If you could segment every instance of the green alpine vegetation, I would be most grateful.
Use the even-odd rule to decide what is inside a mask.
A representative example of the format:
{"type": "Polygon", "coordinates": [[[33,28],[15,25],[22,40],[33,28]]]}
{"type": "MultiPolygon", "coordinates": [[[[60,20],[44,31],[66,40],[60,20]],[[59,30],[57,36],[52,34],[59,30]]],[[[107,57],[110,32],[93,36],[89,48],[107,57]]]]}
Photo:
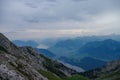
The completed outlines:
{"type": "Polygon", "coordinates": [[[72,77],[67,77],[63,80],[87,80],[89,79],[85,77],[78,74],[75,74],[77,75],[73,75],[72,77]]]}
{"type": "Polygon", "coordinates": [[[51,72],[50,71],[40,70],[38,72],[43,75],[43,76],[48,78],[50,80],[63,80],[61,79],[57,76],[51,72]]]}
{"type": "Polygon", "coordinates": [[[74,75],[70,77],[59,77],[51,72],[50,71],[40,70],[38,72],[43,75],[43,76],[48,78],[50,80],[87,80],[89,79],[85,77],[78,74],[74,75]]]}

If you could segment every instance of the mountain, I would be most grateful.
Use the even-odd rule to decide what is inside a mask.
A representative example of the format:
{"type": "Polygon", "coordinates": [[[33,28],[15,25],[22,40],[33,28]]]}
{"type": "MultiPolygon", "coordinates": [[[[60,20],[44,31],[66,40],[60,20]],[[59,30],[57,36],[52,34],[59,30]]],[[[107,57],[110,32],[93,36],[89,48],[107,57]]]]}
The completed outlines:
{"type": "Polygon", "coordinates": [[[10,41],[2,34],[0,32],[0,80],[88,80],[88,79],[78,74],[77,71],[74,70],[67,67],[60,63],[56,61],[54,61],[46,57],[41,54],[37,53],[32,47],[18,47],[10,41]]]}
{"type": "Polygon", "coordinates": [[[49,48],[48,49],[52,52],[56,54],[58,56],[67,56],[71,53],[76,51],[77,50],[87,42],[91,41],[90,40],[86,38],[77,38],[73,39],[70,39],[57,42],[54,46],[52,46],[49,48]]]}
{"type": "Polygon", "coordinates": [[[39,44],[36,42],[32,40],[25,41],[17,40],[16,40],[11,41],[16,45],[21,47],[24,46],[30,46],[36,48],[39,44]]]}
{"type": "Polygon", "coordinates": [[[96,41],[90,42],[86,44],[79,49],[79,53],[80,55],[82,54],[86,55],[85,54],[92,57],[102,60],[110,61],[111,60],[115,60],[120,58],[120,42],[110,39],[106,39],[108,40],[100,41],[96,41]]]}
{"type": "Polygon", "coordinates": [[[88,37],[72,39],[67,40],[56,43],[56,45],[48,49],[50,50],[50,51],[55,53],[56,57],[57,55],[58,57],[57,59],[62,61],[66,63],[68,63],[72,65],[77,66],[84,69],[85,70],[96,69],[94,68],[100,67],[104,65],[105,65],[106,62],[114,60],[120,59],[120,42],[112,39],[106,39],[109,37],[105,38],[104,36],[102,40],[100,37],[96,37],[92,36],[94,37],[88,37]],[[91,63],[93,64],[90,64],[91,63]],[[91,65],[88,65],[89,64],[91,65]]]}
{"type": "Polygon", "coordinates": [[[79,49],[87,43],[90,42],[99,41],[108,40],[106,39],[111,39],[116,41],[120,41],[120,35],[109,35],[105,36],[89,36],[81,37],[73,38],[65,40],[58,41],[56,44],[50,47],[49,48],[50,51],[56,54],[57,57],[57,55],[60,56],[69,56],[71,54],[75,54],[77,51],[79,49]]]}
{"type": "Polygon", "coordinates": [[[86,71],[100,67],[106,64],[106,62],[98,59],[96,59],[89,57],[84,57],[83,59],[77,60],[79,59],[74,59],[65,57],[61,57],[58,59],[64,62],[68,63],[72,65],[77,66],[85,70],[86,71]]]}
{"type": "Polygon", "coordinates": [[[46,49],[42,49],[36,48],[35,49],[38,53],[42,54],[47,57],[50,58],[56,57],[55,56],[55,54],[46,49]]]}
{"type": "Polygon", "coordinates": [[[92,70],[82,73],[83,75],[88,77],[92,80],[120,80],[120,60],[116,60],[114,61],[108,62],[106,65],[101,68],[96,69],[92,70]]]}

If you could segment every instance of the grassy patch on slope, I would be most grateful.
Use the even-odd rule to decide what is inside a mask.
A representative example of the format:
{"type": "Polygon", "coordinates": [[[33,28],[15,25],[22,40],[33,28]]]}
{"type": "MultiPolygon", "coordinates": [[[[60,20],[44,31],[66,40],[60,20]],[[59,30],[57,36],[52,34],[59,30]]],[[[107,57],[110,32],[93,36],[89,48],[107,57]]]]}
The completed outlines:
{"type": "Polygon", "coordinates": [[[77,74],[75,75],[74,75],[71,77],[67,77],[63,80],[89,80],[85,77],[77,74]]]}
{"type": "Polygon", "coordinates": [[[43,76],[48,78],[48,80],[89,80],[87,78],[77,74],[78,75],[72,75],[74,76],[68,77],[60,78],[55,75],[51,72],[49,71],[39,70],[38,72],[43,75],[43,76]]]}
{"type": "Polygon", "coordinates": [[[44,55],[41,55],[41,57],[43,57],[45,59],[45,62],[43,64],[48,69],[48,71],[45,71],[45,70],[40,70],[38,72],[43,75],[43,76],[48,78],[48,80],[88,80],[86,77],[84,77],[78,74],[77,74],[70,77],[67,77],[64,75],[64,73],[61,72],[58,67],[61,67],[61,65],[55,61],[53,61],[52,60],[44,56],[44,55]],[[57,76],[59,76],[58,78],[57,76]],[[53,74],[56,74],[56,75],[53,74]],[[56,75],[57,75],[57,76],[56,75]]]}
{"type": "Polygon", "coordinates": [[[96,80],[120,80],[120,71],[115,71],[117,72],[112,72],[108,74],[104,74],[99,78],[96,80]]]}
{"type": "Polygon", "coordinates": [[[46,77],[50,80],[63,80],[53,74],[52,72],[43,70],[39,70],[38,72],[44,76],[45,77],[46,77]]]}

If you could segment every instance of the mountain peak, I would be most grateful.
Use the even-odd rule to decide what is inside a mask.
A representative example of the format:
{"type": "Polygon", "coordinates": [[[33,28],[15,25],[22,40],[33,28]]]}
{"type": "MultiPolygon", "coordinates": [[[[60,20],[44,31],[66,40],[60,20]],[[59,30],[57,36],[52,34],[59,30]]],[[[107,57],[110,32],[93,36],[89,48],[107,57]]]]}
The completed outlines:
{"type": "Polygon", "coordinates": [[[1,32],[0,35],[0,42],[4,40],[8,40],[1,32]]]}

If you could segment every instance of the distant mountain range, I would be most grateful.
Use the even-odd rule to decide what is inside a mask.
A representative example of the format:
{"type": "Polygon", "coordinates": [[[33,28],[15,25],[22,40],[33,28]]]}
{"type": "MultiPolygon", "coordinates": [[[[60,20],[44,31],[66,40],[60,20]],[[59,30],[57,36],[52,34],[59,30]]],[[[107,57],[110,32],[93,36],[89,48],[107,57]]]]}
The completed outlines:
{"type": "Polygon", "coordinates": [[[75,52],[76,54],[76,51],[86,44],[87,43],[97,41],[103,41],[109,39],[115,40],[116,41],[120,41],[120,35],[110,35],[106,36],[91,36],[81,37],[73,38],[65,40],[58,41],[54,46],[49,47],[49,50],[60,56],[68,56],[70,54],[75,52]]]}
{"type": "Polygon", "coordinates": [[[85,56],[85,54],[91,57],[93,57],[101,60],[108,61],[119,59],[120,59],[120,42],[118,41],[117,41],[110,39],[106,39],[108,40],[100,41],[96,41],[90,42],[81,47],[78,52],[79,52],[78,55],[81,54],[79,55],[84,54],[85,56]]]}
{"type": "Polygon", "coordinates": [[[46,49],[44,49],[34,48],[38,53],[42,54],[47,57],[50,58],[52,58],[56,56],[55,54],[46,49]]]}
{"type": "Polygon", "coordinates": [[[95,69],[95,68],[103,66],[106,62],[118,59],[120,59],[120,35],[111,35],[107,36],[93,36],[79,37],[71,39],[64,40],[64,39],[59,40],[55,39],[53,41],[51,40],[53,39],[41,41],[44,42],[40,44],[48,43],[52,46],[47,49],[37,48],[39,44],[34,41],[22,41],[16,40],[12,42],[19,46],[31,46],[36,49],[35,50],[41,54],[42,54],[47,57],[54,59],[63,61],[64,63],[68,63],[68,64],[82,68],[85,70],[88,70],[95,69]],[[89,64],[91,65],[86,65],[89,64]]]}
{"type": "Polygon", "coordinates": [[[56,56],[58,56],[58,59],[70,64],[73,65],[80,67],[86,70],[94,69],[94,68],[103,66],[106,62],[114,60],[120,59],[120,45],[119,38],[111,37],[106,36],[108,37],[103,36],[105,37],[103,37],[99,36],[101,37],[96,37],[92,36],[94,37],[86,37],[80,38],[70,39],[63,41],[57,42],[56,45],[53,46],[49,48],[50,51],[54,53],[55,53],[56,56]],[[92,59],[90,60],[92,64],[91,65],[91,66],[86,65],[89,64],[89,59],[92,59]],[[111,38],[113,39],[108,39],[111,38]],[[114,39],[116,40],[113,40],[114,39]],[[119,41],[116,41],[117,40],[119,41]],[[82,62],[84,63],[81,63],[82,62]]]}
{"type": "Polygon", "coordinates": [[[19,40],[13,40],[12,42],[18,46],[22,47],[23,46],[30,46],[34,48],[36,48],[39,44],[36,42],[32,40],[25,41],[19,40]]]}

